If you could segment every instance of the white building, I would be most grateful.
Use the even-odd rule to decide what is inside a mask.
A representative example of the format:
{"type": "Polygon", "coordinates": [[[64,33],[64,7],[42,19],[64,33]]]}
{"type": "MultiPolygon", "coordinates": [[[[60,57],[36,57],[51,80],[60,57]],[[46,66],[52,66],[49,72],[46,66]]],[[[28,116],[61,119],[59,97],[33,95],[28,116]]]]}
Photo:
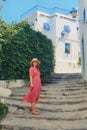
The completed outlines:
{"type": "Polygon", "coordinates": [[[77,63],[78,63],[78,60],[80,52],[80,48],[78,40],[78,23],[73,20],[71,16],[67,15],[60,14],[56,12],[54,13],[45,13],[41,11],[36,10],[28,15],[25,19],[27,20],[31,27],[37,31],[39,31],[43,33],[45,35],[52,40],[53,44],[55,47],[55,62],[56,60],[55,67],[55,73],[76,73],[80,72],[81,68],[80,67],[77,63]]]}
{"type": "Polygon", "coordinates": [[[80,38],[79,36],[80,40],[81,50],[82,64],[82,73],[83,77],[87,82],[87,0],[79,0],[79,19],[80,33],[80,38]]]}

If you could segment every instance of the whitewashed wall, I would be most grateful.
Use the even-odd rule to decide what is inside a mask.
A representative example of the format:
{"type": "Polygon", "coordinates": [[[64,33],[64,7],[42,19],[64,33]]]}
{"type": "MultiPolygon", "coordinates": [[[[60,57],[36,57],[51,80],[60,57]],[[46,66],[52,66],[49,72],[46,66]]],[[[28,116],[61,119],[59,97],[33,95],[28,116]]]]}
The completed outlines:
{"type": "Polygon", "coordinates": [[[60,37],[61,30],[63,30],[64,25],[69,25],[69,26],[71,30],[71,31],[66,37],[63,41],[64,42],[58,41],[57,40],[56,53],[56,64],[57,64],[55,68],[55,71],[59,72],[70,73],[76,73],[81,71],[81,69],[79,65],[77,64],[78,60],[78,52],[80,52],[80,46],[78,40],[78,35],[77,26],[78,26],[77,22],[74,22],[71,17],[59,14],[58,14],[56,22],[56,37],[60,37]],[[65,54],[65,43],[70,43],[71,45],[71,50],[70,54],[65,54]]]}
{"type": "Polygon", "coordinates": [[[81,71],[81,67],[77,65],[78,59],[78,52],[80,52],[80,45],[78,41],[78,33],[77,29],[76,29],[78,25],[76,21],[75,23],[70,16],[63,15],[58,13],[52,14],[52,15],[37,11],[37,12],[32,13],[32,14],[27,17],[27,18],[30,25],[33,21],[34,25],[32,26],[30,26],[34,29],[38,31],[40,31],[44,34],[49,38],[52,40],[53,44],[55,47],[55,58],[56,62],[55,67],[55,73],[76,73],[81,71]],[[69,25],[71,30],[71,31],[65,39],[61,41],[59,40],[61,37],[61,33],[63,29],[64,25],[69,25]],[[71,53],[67,55],[66,53],[65,55],[65,44],[66,42],[71,44],[71,53]],[[49,23],[50,27],[50,31],[47,31],[43,29],[43,23],[49,23]],[[37,18],[37,21],[34,20],[37,18]]]}
{"type": "Polygon", "coordinates": [[[80,37],[79,35],[80,43],[81,50],[82,62],[82,73],[83,77],[87,82],[87,0],[79,0],[79,21],[80,21],[82,22],[79,22],[80,30],[80,37]],[[86,21],[84,25],[83,23],[83,12],[85,8],[86,14],[86,21]],[[84,56],[83,53],[82,40],[83,38],[84,44],[84,56]]]}

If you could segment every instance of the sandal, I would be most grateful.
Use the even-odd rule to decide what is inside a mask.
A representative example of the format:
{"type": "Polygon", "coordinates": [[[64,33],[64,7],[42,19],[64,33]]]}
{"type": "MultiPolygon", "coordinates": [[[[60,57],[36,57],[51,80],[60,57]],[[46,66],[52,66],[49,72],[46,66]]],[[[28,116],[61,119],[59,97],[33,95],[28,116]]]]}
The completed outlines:
{"type": "Polygon", "coordinates": [[[33,111],[32,110],[32,114],[35,115],[39,115],[39,112],[33,111]]]}

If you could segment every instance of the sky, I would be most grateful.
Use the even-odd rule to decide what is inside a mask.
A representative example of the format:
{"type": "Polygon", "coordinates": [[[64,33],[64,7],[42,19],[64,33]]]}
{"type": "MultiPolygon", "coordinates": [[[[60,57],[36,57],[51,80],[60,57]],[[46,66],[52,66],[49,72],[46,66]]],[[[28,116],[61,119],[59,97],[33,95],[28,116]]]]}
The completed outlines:
{"type": "MultiPolygon", "coordinates": [[[[69,13],[72,9],[73,8],[77,8],[78,6],[78,0],[5,0],[5,2],[1,2],[3,0],[0,0],[0,6],[2,4],[3,7],[1,11],[0,9],[0,17],[7,23],[17,22],[21,20],[22,19],[21,16],[23,14],[27,11],[31,9],[32,8],[37,5],[42,6],[47,8],[51,8],[49,9],[56,7],[58,7],[60,14],[61,13],[65,13],[65,14],[69,13]],[[65,11],[61,12],[63,11],[59,9],[60,8],[67,10],[68,11],[65,11]]],[[[28,14],[29,13],[25,14],[28,15],[28,14]]]]}

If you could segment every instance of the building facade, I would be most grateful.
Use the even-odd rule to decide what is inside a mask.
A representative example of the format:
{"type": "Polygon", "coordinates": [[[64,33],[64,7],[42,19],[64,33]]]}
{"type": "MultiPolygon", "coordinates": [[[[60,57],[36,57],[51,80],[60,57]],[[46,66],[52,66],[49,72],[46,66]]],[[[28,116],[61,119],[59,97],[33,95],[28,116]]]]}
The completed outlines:
{"type": "Polygon", "coordinates": [[[79,37],[80,41],[81,53],[82,69],[81,68],[83,77],[87,82],[87,0],[79,0],[79,21],[80,35],[79,37]]]}
{"type": "Polygon", "coordinates": [[[79,65],[78,66],[78,61],[80,54],[80,46],[78,40],[78,23],[74,20],[73,20],[71,16],[60,14],[56,12],[52,14],[48,13],[45,13],[41,11],[37,10],[28,15],[25,19],[30,25],[32,29],[42,32],[42,34],[46,35],[47,37],[51,39],[55,48],[55,73],[77,73],[81,71],[81,69],[79,65]]]}

